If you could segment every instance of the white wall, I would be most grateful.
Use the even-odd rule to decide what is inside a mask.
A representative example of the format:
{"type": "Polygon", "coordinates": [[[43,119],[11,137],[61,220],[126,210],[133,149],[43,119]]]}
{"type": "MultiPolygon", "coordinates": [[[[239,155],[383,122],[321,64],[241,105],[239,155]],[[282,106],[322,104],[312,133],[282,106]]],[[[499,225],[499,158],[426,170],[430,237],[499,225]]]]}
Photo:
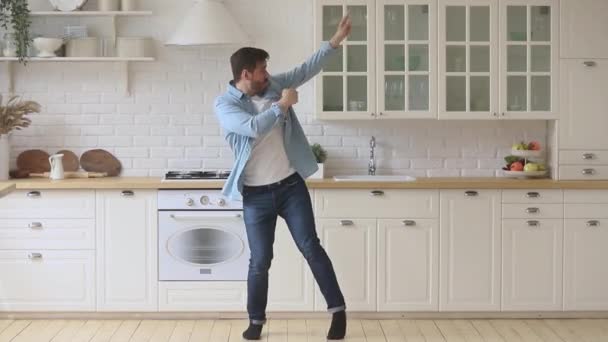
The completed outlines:
{"type": "MultiPolygon", "coordinates": [[[[118,19],[120,36],[153,36],[157,41],[157,61],[153,63],[134,63],[131,68],[132,96],[128,98],[119,92],[120,69],[117,63],[33,63],[15,69],[16,92],[43,104],[43,112],[33,117],[33,126],[12,136],[13,167],[18,153],[27,149],[40,148],[52,153],[67,147],[78,154],[93,148],[103,148],[115,154],[121,161],[125,169],[124,175],[160,175],[167,169],[228,169],[232,163],[232,154],[223,140],[212,109],[213,99],[222,92],[231,76],[228,60],[234,48],[180,48],[163,46],[171,31],[192,2],[188,0],[139,0],[143,7],[156,13],[153,17],[118,19]]],[[[422,176],[494,176],[502,165],[502,159],[514,141],[535,139],[545,143],[547,131],[544,121],[452,121],[418,120],[379,122],[320,122],[313,119],[313,81],[300,88],[300,103],[295,106],[310,140],[323,144],[330,154],[327,164],[328,173],[365,173],[369,155],[368,143],[371,135],[376,135],[379,173],[395,173],[422,176]]],[[[313,42],[313,0],[226,0],[227,5],[255,41],[253,45],[267,50],[270,54],[269,71],[280,72],[303,61],[316,47],[313,42]]],[[[69,19],[65,18],[34,18],[33,34],[59,36],[66,24],[86,23],[91,33],[101,36],[109,36],[110,18],[69,19]]],[[[49,10],[48,0],[29,0],[32,10],[49,10]]],[[[96,0],[89,0],[86,8],[96,8],[96,0]]]]}

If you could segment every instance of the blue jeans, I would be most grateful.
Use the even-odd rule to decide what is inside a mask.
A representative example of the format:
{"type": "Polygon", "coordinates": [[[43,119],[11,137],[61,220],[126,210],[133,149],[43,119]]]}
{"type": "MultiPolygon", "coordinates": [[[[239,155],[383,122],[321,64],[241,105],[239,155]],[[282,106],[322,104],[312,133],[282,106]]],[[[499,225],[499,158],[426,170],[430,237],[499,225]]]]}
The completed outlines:
{"type": "Polygon", "coordinates": [[[320,243],[316,230],[311,200],[306,184],[299,174],[295,173],[281,181],[270,185],[251,187],[245,186],[243,190],[243,196],[244,218],[251,255],[249,265],[247,285],[248,292],[247,305],[248,314],[252,324],[265,324],[268,289],[268,273],[273,255],[273,246],[277,217],[281,216],[286,222],[290,232],[298,248],[308,262],[314,277],[327,303],[328,311],[332,313],[345,309],[345,302],[336,277],[331,261],[320,243]]]}

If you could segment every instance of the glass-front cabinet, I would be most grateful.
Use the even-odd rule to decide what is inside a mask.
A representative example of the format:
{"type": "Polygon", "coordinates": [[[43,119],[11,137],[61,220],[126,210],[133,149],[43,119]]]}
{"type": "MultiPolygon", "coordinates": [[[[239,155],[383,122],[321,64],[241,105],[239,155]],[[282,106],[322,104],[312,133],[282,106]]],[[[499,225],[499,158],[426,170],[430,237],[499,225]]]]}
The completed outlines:
{"type": "Polygon", "coordinates": [[[436,118],[436,29],[436,8],[435,1],[377,0],[377,46],[376,51],[377,57],[377,94],[378,116],[382,118],[436,118]]]}
{"type": "Polygon", "coordinates": [[[463,118],[468,119],[497,117],[498,99],[498,2],[494,0],[464,0],[460,1],[446,0],[439,0],[439,60],[440,84],[438,97],[439,107],[438,118],[453,119],[463,118]]]}
{"type": "Polygon", "coordinates": [[[345,13],[349,13],[352,21],[352,30],[350,35],[342,44],[339,50],[325,66],[316,80],[317,117],[321,119],[366,119],[373,118],[377,115],[375,98],[375,0],[323,0],[316,3],[316,27],[315,31],[317,46],[323,41],[329,41],[336,31],[338,24],[345,13]]]}

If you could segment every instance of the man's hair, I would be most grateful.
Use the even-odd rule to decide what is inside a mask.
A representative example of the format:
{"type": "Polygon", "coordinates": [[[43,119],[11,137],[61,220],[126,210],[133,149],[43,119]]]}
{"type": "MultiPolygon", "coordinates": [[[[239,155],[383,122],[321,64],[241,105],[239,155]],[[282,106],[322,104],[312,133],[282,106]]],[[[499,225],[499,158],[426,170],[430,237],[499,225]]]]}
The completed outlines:
{"type": "Polygon", "coordinates": [[[241,74],[244,69],[252,72],[256,67],[258,62],[262,62],[267,60],[269,58],[269,54],[264,50],[256,48],[250,47],[245,47],[240,49],[233,53],[230,59],[233,76],[233,80],[236,82],[240,80],[241,74]]]}

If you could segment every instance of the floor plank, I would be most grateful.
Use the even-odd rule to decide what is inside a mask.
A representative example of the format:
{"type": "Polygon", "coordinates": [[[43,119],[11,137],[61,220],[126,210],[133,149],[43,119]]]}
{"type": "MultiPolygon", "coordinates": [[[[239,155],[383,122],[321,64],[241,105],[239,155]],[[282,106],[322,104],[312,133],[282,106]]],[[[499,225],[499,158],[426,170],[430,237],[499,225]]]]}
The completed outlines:
{"type": "Polygon", "coordinates": [[[50,340],[53,342],[71,342],[73,338],[79,329],[85,324],[86,320],[69,320],[57,335],[50,340]]]}
{"type": "Polygon", "coordinates": [[[128,342],[138,327],[141,321],[137,320],[126,320],[128,321],[123,321],[115,333],[111,336],[110,342],[128,342]]]}
{"type": "Polygon", "coordinates": [[[287,320],[287,328],[288,342],[308,342],[307,329],[307,322],[304,320],[287,320]]]}
{"type": "Polygon", "coordinates": [[[158,321],[158,325],[155,330],[149,341],[152,342],[168,342],[176,326],[176,321],[168,320],[161,320],[163,321],[158,321]]]}
{"type": "Polygon", "coordinates": [[[513,329],[512,324],[512,320],[508,319],[497,319],[495,320],[489,320],[490,323],[499,334],[505,341],[512,342],[518,342],[522,341],[520,335],[513,329]]]}
{"type": "Polygon", "coordinates": [[[414,321],[410,320],[398,320],[398,324],[405,341],[410,342],[421,342],[425,340],[423,335],[418,326],[414,321]]]}
{"type": "Polygon", "coordinates": [[[188,342],[192,333],[194,328],[195,322],[194,320],[180,320],[176,321],[176,325],[174,330],[168,342],[188,342]]]}
{"type": "Polygon", "coordinates": [[[93,337],[103,325],[105,321],[99,320],[89,320],[79,329],[72,339],[73,342],[86,342],[90,341],[93,337]]]}
{"type": "MultiPolygon", "coordinates": [[[[313,320],[306,320],[307,334],[307,342],[323,342],[327,340],[326,336],[329,325],[329,320],[311,319],[313,320]]],[[[349,324],[350,326],[351,321],[348,321],[347,328],[349,324]]]]}
{"type": "Polygon", "coordinates": [[[401,330],[397,321],[398,320],[381,320],[380,325],[383,331],[386,341],[387,342],[404,342],[406,341],[404,336],[401,332],[401,330]]]}
{"type": "Polygon", "coordinates": [[[489,321],[485,320],[472,320],[471,322],[478,332],[484,341],[485,342],[509,342],[503,339],[499,333],[489,321]]]}
{"type": "MultiPolygon", "coordinates": [[[[288,342],[288,322],[285,320],[269,320],[267,324],[268,337],[267,342],[288,342]]],[[[239,341],[238,339],[233,342],[239,341]]]]}
{"type": "Polygon", "coordinates": [[[442,334],[433,320],[414,320],[415,323],[424,338],[426,342],[444,342],[446,341],[442,334]]]}
{"type": "Polygon", "coordinates": [[[5,329],[11,325],[14,321],[15,320],[0,320],[0,334],[5,329]]]}
{"type": "Polygon", "coordinates": [[[581,338],[576,335],[566,323],[567,320],[549,319],[545,320],[546,324],[565,342],[582,342],[581,338]]]}
{"type": "Polygon", "coordinates": [[[192,334],[189,340],[191,342],[208,342],[211,336],[211,332],[215,323],[215,320],[197,320],[195,323],[192,334]]]}
{"type": "Polygon", "coordinates": [[[229,321],[225,320],[217,320],[213,327],[211,331],[211,335],[208,342],[227,342],[229,338],[231,326],[229,321]]]}
{"type": "Polygon", "coordinates": [[[523,320],[543,341],[552,342],[564,342],[564,340],[559,337],[543,320],[529,319],[531,320],[523,320]]]}
{"type": "Polygon", "coordinates": [[[16,320],[9,326],[3,330],[0,334],[0,342],[7,342],[11,341],[30,325],[33,322],[29,320],[16,320]]]}
{"type": "Polygon", "coordinates": [[[95,333],[92,338],[89,342],[107,342],[111,341],[113,336],[117,333],[118,329],[123,325],[123,321],[117,320],[105,320],[99,328],[95,333]]]}
{"type": "Polygon", "coordinates": [[[382,328],[377,320],[361,320],[361,323],[366,341],[369,342],[384,342],[386,339],[382,330],[382,328]]]}

